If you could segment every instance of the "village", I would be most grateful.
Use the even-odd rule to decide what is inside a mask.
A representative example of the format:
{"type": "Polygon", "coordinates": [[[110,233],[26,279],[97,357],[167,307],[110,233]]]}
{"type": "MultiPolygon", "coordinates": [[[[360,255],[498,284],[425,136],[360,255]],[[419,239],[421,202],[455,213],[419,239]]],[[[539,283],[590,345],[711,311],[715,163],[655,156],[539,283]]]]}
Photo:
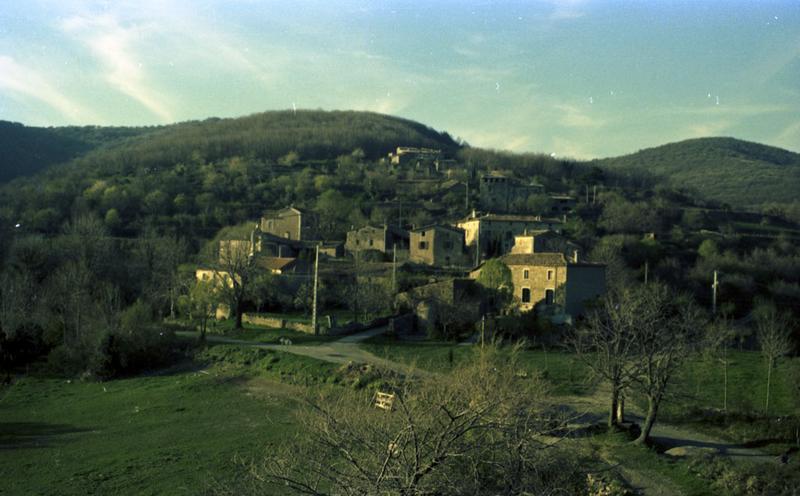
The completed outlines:
{"type": "MultiPolygon", "coordinates": [[[[490,329],[494,329],[493,316],[529,314],[553,324],[571,324],[584,315],[590,302],[599,300],[606,292],[605,264],[587,261],[582,247],[562,234],[562,227],[577,206],[577,198],[562,194],[547,194],[542,184],[527,184],[500,171],[484,171],[476,178],[479,184],[476,206],[459,219],[441,215],[426,225],[389,224],[352,226],[344,239],[324,239],[317,213],[292,206],[266,213],[255,223],[246,238],[220,240],[217,262],[196,268],[195,279],[231,289],[268,272],[273,277],[273,286],[288,294],[304,293],[311,324],[294,326],[295,330],[317,334],[347,333],[388,322],[391,333],[400,336],[445,336],[449,338],[469,338],[480,321],[484,339],[488,315],[490,329]],[[329,306],[352,307],[356,324],[343,327],[323,304],[319,293],[324,285],[327,289],[329,306]],[[535,215],[516,211],[533,195],[547,198],[546,212],[535,215]],[[507,277],[499,282],[481,283],[481,274],[486,266],[499,263],[507,277]]],[[[399,147],[382,161],[391,169],[405,171],[408,177],[421,177],[451,188],[460,185],[469,208],[469,182],[456,183],[448,178],[464,169],[455,160],[445,158],[439,149],[399,147]]],[[[288,324],[283,320],[260,317],[252,303],[243,297],[231,303],[217,303],[215,317],[278,327],[288,324]]]]}

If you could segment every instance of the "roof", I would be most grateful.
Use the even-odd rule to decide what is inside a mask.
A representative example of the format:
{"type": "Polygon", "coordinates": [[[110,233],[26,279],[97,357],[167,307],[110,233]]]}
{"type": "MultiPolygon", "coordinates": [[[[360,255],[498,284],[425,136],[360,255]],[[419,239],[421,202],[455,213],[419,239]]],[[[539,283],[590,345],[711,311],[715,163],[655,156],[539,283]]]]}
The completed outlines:
{"type": "Polygon", "coordinates": [[[256,264],[260,267],[272,271],[283,271],[290,267],[296,262],[297,258],[279,257],[258,257],[256,260],[256,264]]]}
{"type": "Polygon", "coordinates": [[[540,216],[515,214],[490,214],[479,215],[474,217],[470,216],[460,222],[481,221],[520,222],[534,222],[545,223],[562,222],[559,220],[549,219],[545,219],[540,216]]]}
{"type": "Polygon", "coordinates": [[[448,230],[460,234],[464,234],[464,230],[460,228],[445,224],[432,224],[434,225],[429,225],[414,229],[409,232],[418,232],[433,229],[441,229],[448,230]]]}
{"type": "Polygon", "coordinates": [[[397,237],[408,238],[409,236],[407,231],[398,228],[391,225],[377,226],[367,225],[360,228],[352,230],[348,232],[360,232],[364,230],[384,231],[384,229],[390,234],[397,237]]]}
{"type": "Polygon", "coordinates": [[[515,238],[524,237],[532,237],[553,236],[561,238],[561,235],[549,229],[539,229],[537,230],[528,230],[524,233],[514,235],[515,238]]]}
{"type": "Polygon", "coordinates": [[[291,206],[282,209],[265,211],[262,217],[271,218],[280,217],[285,216],[289,214],[296,215],[302,215],[306,214],[306,212],[295,207],[291,206]]]}
{"type": "Polygon", "coordinates": [[[534,253],[532,254],[513,254],[505,255],[499,259],[508,266],[518,266],[522,265],[531,266],[567,266],[567,261],[562,253],[534,253]]]}

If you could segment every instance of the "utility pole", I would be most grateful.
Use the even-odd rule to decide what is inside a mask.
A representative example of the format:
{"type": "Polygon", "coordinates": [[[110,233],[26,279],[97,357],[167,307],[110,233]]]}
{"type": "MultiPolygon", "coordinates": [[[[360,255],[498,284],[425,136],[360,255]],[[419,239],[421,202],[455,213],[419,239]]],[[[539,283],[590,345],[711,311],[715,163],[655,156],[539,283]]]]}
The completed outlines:
{"type": "Polygon", "coordinates": [[[475,264],[476,268],[480,263],[480,253],[481,249],[480,240],[480,228],[481,224],[479,220],[478,221],[478,226],[476,236],[476,245],[475,264]]]}
{"type": "Polygon", "coordinates": [[[465,197],[465,208],[467,211],[468,213],[469,209],[469,180],[465,181],[466,190],[465,197]]]}
{"type": "Polygon", "coordinates": [[[716,315],[717,302],[718,280],[718,271],[714,270],[713,276],[712,293],[712,315],[716,315]]]}
{"type": "Polygon", "coordinates": [[[312,328],[315,335],[319,334],[318,333],[317,313],[318,295],[318,274],[319,252],[319,245],[317,243],[315,253],[315,260],[314,275],[313,292],[312,315],[312,328]]]}
{"type": "Polygon", "coordinates": [[[481,320],[481,346],[482,350],[484,348],[485,336],[485,314],[483,314],[481,320]]]}
{"type": "Polygon", "coordinates": [[[644,271],[644,284],[646,285],[648,282],[649,262],[649,261],[646,260],[645,262],[644,271]]]}
{"type": "Polygon", "coordinates": [[[393,294],[397,294],[397,281],[396,277],[397,261],[396,244],[393,244],[393,255],[392,278],[392,290],[393,294]]]}
{"type": "Polygon", "coordinates": [[[595,204],[596,202],[597,191],[597,187],[598,186],[594,185],[593,190],[593,198],[592,203],[595,204]]]}

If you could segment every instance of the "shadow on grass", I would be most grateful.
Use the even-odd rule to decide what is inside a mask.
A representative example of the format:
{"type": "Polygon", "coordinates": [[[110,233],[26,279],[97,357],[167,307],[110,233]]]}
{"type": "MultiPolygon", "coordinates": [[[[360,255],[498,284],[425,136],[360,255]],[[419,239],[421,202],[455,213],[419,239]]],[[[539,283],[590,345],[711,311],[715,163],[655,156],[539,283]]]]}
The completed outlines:
{"type": "Polygon", "coordinates": [[[81,428],[67,424],[55,424],[43,422],[11,422],[7,423],[0,423],[0,450],[24,448],[39,448],[48,447],[54,444],[67,442],[71,439],[65,436],[91,431],[89,429],[81,428]]]}

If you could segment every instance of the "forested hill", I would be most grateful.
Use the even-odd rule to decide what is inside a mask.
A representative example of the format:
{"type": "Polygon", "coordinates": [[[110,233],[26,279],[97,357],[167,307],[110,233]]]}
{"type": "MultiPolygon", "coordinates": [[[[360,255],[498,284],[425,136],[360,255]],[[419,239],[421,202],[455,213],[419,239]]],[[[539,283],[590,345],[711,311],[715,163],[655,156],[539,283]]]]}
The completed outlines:
{"type": "MultiPolygon", "coordinates": [[[[359,204],[354,195],[370,193],[375,198],[386,196],[377,192],[389,188],[385,171],[366,171],[362,164],[375,164],[398,146],[441,148],[447,156],[454,156],[462,147],[448,135],[412,121],[374,113],[347,111],[296,111],[262,112],[238,118],[186,122],[158,128],[135,128],[129,137],[101,146],[103,138],[91,142],[80,135],[84,127],[70,132],[77,134],[59,158],[76,152],[79,156],[64,164],[48,168],[31,177],[21,177],[0,186],[0,219],[34,232],[56,233],[75,211],[92,211],[105,220],[112,232],[122,235],[136,234],[151,224],[192,238],[210,236],[221,227],[257,217],[265,208],[278,208],[291,204],[308,208],[316,207],[316,198],[326,191],[338,191],[349,196],[348,206],[359,204]]],[[[70,137],[66,127],[42,130],[61,137],[70,137]]],[[[19,147],[19,155],[33,155],[34,149],[19,147]]]]}
{"type": "Polygon", "coordinates": [[[699,192],[703,197],[720,201],[735,206],[757,206],[766,203],[789,203],[796,199],[800,186],[800,154],[766,145],[729,138],[699,138],[673,143],[643,150],[629,155],[593,161],[593,165],[616,169],[643,169],[657,175],[667,178],[676,186],[691,188],[699,192]]]}
{"type": "Polygon", "coordinates": [[[109,127],[85,126],[81,127],[73,126],[53,128],[31,127],[19,123],[0,121],[0,183],[17,177],[31,175],[51,165],[67,162],[100,146],[114,143],[126,138],[148,132],[157,128],[109,127]]]}
{"type": "Polygon", "coordinates": [[[233,156],[249,157],[264,160],[276,160],[294,151],[302,159],[326,160],[361,149],[369,159],[374,159],[401,145],[441,148],[447,153],[453,153],[460,147],[450,136],[413,121],[374,113],[349,111],[300,111],[264,112],[244,117],[185,122],[168,126],[129,128],[87,126],[83,127],[37,128],[14,123],[0,122],[0,183],[18,176],[30,175],[50,165],[75,159],[75,165],[105,172],[128,174],[140,169],[150,170],[195,161],[214,161],[233,156]]]}

